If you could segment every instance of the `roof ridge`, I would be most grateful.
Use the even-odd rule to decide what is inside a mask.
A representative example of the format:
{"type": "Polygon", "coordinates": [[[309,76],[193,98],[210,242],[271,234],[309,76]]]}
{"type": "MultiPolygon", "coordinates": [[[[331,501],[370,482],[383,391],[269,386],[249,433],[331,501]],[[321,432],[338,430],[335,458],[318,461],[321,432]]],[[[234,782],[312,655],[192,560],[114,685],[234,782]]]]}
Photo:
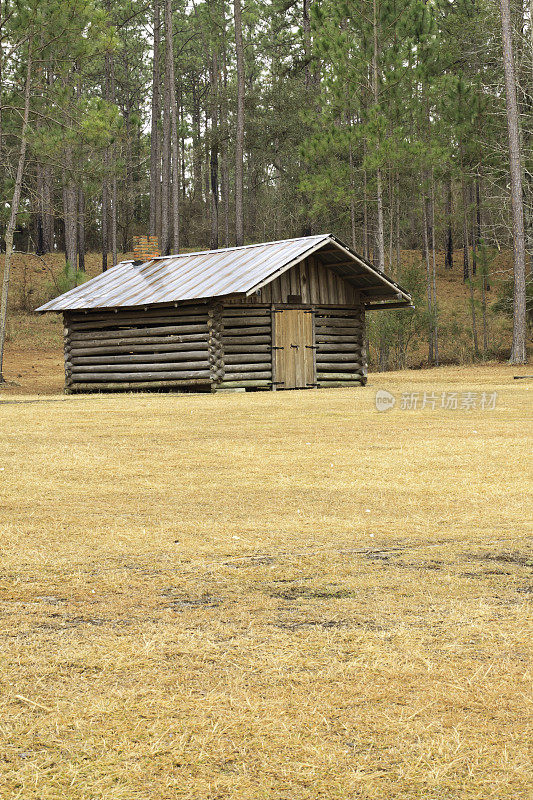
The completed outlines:
{"type": "Polygon", "coordinates": [[[211,253],[220,253],[270,245],[324,238],[330,237],[331,233],[322,233],[313,235],[298,237],[294,237],[290,239],[285,239],[254,243],[244,245],[215,249],[217,250],[208,249],[200,251],[185,252],[150,258],[145,262],[173,258],[188,257],[198,255],[205,255],[211,253]]]}

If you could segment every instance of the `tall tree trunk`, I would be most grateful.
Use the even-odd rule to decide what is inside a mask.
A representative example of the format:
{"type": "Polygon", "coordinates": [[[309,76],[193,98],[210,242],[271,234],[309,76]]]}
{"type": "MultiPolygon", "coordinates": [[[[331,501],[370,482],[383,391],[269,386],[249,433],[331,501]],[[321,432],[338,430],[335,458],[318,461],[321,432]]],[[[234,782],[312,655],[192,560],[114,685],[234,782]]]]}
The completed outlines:
{"type": "Polygon", "coordinates": [[[236,245],[240,246],[244,244],[244,220],[243,197],[243,179],[244,163],[243,159],[244,147],[244,112],[245,90],[244,57],[242,26],[241,0],[234,0],[234,15],[237,73],[237,108],[236,131],[235,162],[235,212],[236,216],[235,223],[236,245]]]}
{"type": "Polygon", "coordinates": [[[482,231],[481,233],[482,223],[481,188],[481,180],[479,170],[479,166],[476,173],[475,188],[475,205],[476,209],[475,232],[477,247],[478,251],[480,250],[482,243],[482,231]]]}
{"type": "MultiPolygon", "coordinates": [[[[525,188],[524,186],[525,210],[524,214],[525,220],[526,253],[529,259],[529,269],[531,277],[533,277],[533,169],[528,169],[524,171],[525,188]]],[[[529,88],[526,93],[527,100],[526,111],[530,119],[533,117],[533,0],[529,0],[529,21],[530,43],[530,53],[531,71],[529,84],[529,88]]],[[[528,130],[525,134],[525,151],[530,153],[533,148],[533,131],[530,124],[528,130]]]]}
{"type": "Polygon", "coordinates": [[[185,146],[184,132],[185,122],[185,114],[183,104],[183,94],[180,87],[179,103],[180,137],[180,165],[181,187],[181,199],[184,203],[186,199],[186,190],[187,186],[186,173],[185,146]]]}
{"type": "MultiPolygon", "coordinates": [[[[106,271],[108,266],[107,262],[107,258],[109,247],[109,240],[108,236],[109,224],[109,218],[108,183],[106,178],[104,178],[102,189],[101,216],[102,238],[101,236],[102,246],[102,272],[106,271]]],[[[108,157],[106,152],[104,159],[104,168],[107,172],[108,164],[108,157]]]]}
{"type": "Polygon", "coordinates": [[[471,226],[472,234],[472,276],[477,275],[477,226],[476,213],[475,190],[475,182],[470,185],[470,204],[472,212],[472,228],[471,226]]]}
{"type": "Polygon", "coordinates": [[[118,262],[118,235],[117,226],[118,222],[117,218],[118,208],[118,202],[117,179],[115,174],[112,179],[111,192],[111,241],[112,263],[114,267],[118,262]]]}
{"type": "Polygon", "coordinates": [[[229,153],[228,140],[229,136],[227,120],[227,71],[226,36],[225,17],[224,20],[224,32],[222,58],[223,85],[222,88],[222,98],[220,106],[221,120],[221,187],[223,220],[222,221],[223,247],[229,247],[230,227],[230,222],[229,218],[230,212],[229,162],[229,153]]]}
{"type": "MultiPolygon", "coordinates": [[[[108,195],[109,213],[109,228],[112,259],[112,265],[115,266],[118,260],[117,247],[117,205],[118,201],[117,194],[116,160],[117,156],[115,143],[106,149],[107,155],[108,177],[111,171],[110,192],[108,195]]],[[[106,100],[110,103],[115,103],[116,98],[115,77],[115,70],[114,55],[112,49],[107,49],[105,57],[105,88],[106,100]]],[[[111,25],[112,15],[112,9],[111,0],[106,0],[106,9],[108,20],[108,25],[111,25]]]]}
{"type": "MultiPolygon", "coordinates": [[[[107,271],[108,265],[109,239],[110,226],[109,223],[110,198],[109,185],[109,176],[110,160],[109,147],[106,147],[104,153],[104,175],[102,187],[101,221],[102,231],[102,272],[107,271]]],[[[110,89],[110,54],[108,48],[105,53],[104,62],[104,98],[109,101],[110,89]]],[[[110,0],[106,0],[105,6],[107,15],[107,25],[110,26],[110,19],[111,5],[110,0]]]]}
{"type": "Polygon", "coordinates": [[[467,187],[463,172],[461,169],[461,183],[463,212],[463,282],[465,283],[470,279],[469,249],[468,211],[468,198],[467,187]]]}
{"type": "MultiPolygon", "coordinates": [[[[3,163],[3,157],[2,153],[3,147],[3,120],[2,116],[3,112],[2,99],[2,91],[0,91],[0,163],[3,163]]],[[[4,86],[3,85],[3,36],[0,35],[0,87],[4,86]]],[[[2,17],[2,0],[0,0],[0,20],[2,17]]]]}
{"type": "Polygon", "coordinates": [[[303,0],[303,40],[304,44],[305,84],[306,88],[309,88],[311,81],[310,65],[311,45],[311,33],[310,10],[310,0],[303,0]]]}
{"type": "MultiPolygon", "coordinates": [[[[43,251],[46,253],[54,251],[54,207],[53,174],[50,166],[44,166],[42,172],[42,178],[43,182],[42,195],[43,211],[42,209],[43,225],[43,251]]],[[[46,70],[45,82],[47,86],[52,86],[53,82],[52,70],[49,64],[46,70]]]]}
{"type": "MultiPolygon", "coordinates": [[[[314,78],[311,74],[311,59],[312,51],[311,28],[310,9],[312,0],[303,0],[302,5],[303,52],[304,74],[304,81],[307,92],[310,88],[314,78]]],[[[303,217],[301,225],[301,236],[310,236],[313,232],[313,220],[311,215],[312,203],[312,199],[308,192],[300,192],[300,206],[303,212],[303,217]]],[[[352,198],[350,202],[352,205],[352,198]]]]}
{"type": "Polygon", "coordinates": [[[428,232],[428,203],[425,191],[426,177],[423,171],[421,177],[422,194],[421,201],[422,199],[423,245],[423,251],[426,267],[426,285],[428,312],[429,319],[428,342],[428,361],[431,365],[434,361],[434,345],[433,322],[432,287],[428,232]]]}
{"type": "Polygon", "coordinates": [[[5,252],[4,271],[0,304],[0,385],[4,383],[3,372],[3,360],[6,332],[11,262],[13,250],[13,240],[20,200],[25,163],[27,144],[27,132],[29,116],[32,72],[32,51],[33,39],[31,33],[28,44],[27,63],[24,96],[24,107],[20,141],[20,149],[14,188],[9,218],[6,228],[5,239],[6,250],[5,252]]]}
{"type": "Polygon", "coordinates": [[[399,175],[397,172],[395,185],[396,197],[395,207],[396,211],[396,277],[399,282],[400,278],[401,255],[400,248],[400,186],[399,175]]]}
{"type": "Polygon", "coordinates": [[[438,367],[439,361],[438,334],[438,311],[437,302],[436,261],[435,221],[435,207],[434,172],[432,167],[431,172],[430,201],[430,214],[431,238],[432,260],[432,306],[433,312],[434,362],[438,367]]]}
{"type": "Polygon", "coordinates": [[[44,167],[42,175],[43,181],[42,195],[43,209],[42,215],[43,219],[43,250],[45,254],[54,250],[54,221],[53,202],[52,173],[50,167],[44,167]]]}
{"type": "Polygon", "coordinates": [[[468,282],[469,286],[469,291],[470,303],[472,322],[472,337],[474,353],[474,357],[478,357],[479,351],[477,329],[476,310],[475,305],[474,282],[473,277],[471,277],[468,282]]]}
{"type": "Polygon", "coordinates": [[[170,144],[171,132],[170,103],[169,97],[170,91],[169,73],[165,69],[164,83],[163,122],[162,151],[162,169],[161,192],[161,249],[162,255],[168,255],[170,251],[170,194],[171,160],[170,144]]]}
{"type": "Polygon", "coordinates": [[[192,157],[193,163],[192,212],[193,216],[197,216],[199,218],[202,212],[202,164],[201,141],[201,115],[200,100],[198,94],[198,89],[196,83],[196,76],[194,76],[192,88],[192,143],[193,153],[192,157]]]}
{"type": "Polygon", "coordinates": [[[44,243],[44,209],[43,176],[43,169],[41,165],[37,163],[36,167],[37,177],[37,204],[38,208],[36,218],[36,236],[35,251],[37,255],[41,256],[45,254],[44,243]]]}
{"type": "MultiPolygon", "coordinates": [[[[377,252],[376,265],[380,270],[384,270],[385,260],[384,228],[383,211],[382,186],[382,172],[380,167],[377,167],[376,172],[376,248],[377,252]]],[[[377,106],[379,102],[379,54],[377,0],[373,0],[373,46],[372,69],[372,81],[374,105],[377,106]]]]}
{"type": "Polygon", "coordinates": [[[475,358],[478,354],[478,345],[477,330],[473,281],[473,275],[471,274],[469,252],[469,189],[464,177],[463,167],[461,162],[461,183],[463,206],[463,282],[468,284],[469,287],[470,305],[472,321],[472,337],[474,353],[475,358]]]}
{"type": "Polygon", "coordinates": [[[218,249],[219,244],[218,223],[218,204],[219,200],[218,171],[218,150],[219,146],[218,137],[218,88],[219,78],[218,55],[215,49],[213,50],[210,69],[211,97],[211,125],[210,148],[210,175],[211,219],[211,236],[210,245],[211,249],[218,249]]]}
{"type": "Polygon", "coordinates": [[[85,196],[83,187],[81,184],[78,189],[78,266],[81,271],[85,272],[85,196]]]}
{"type": "Polygon", "coordinates": [[[222,247],[229,247],[230,226],[229,222],[230,206],[229,165],[229,148],[228,144],[229,136],[228,126],[227,73],[227,55],[226,22],[224,4],[221,5],[221,17],[223,33],[222,38],[222,80],[220,110],[220,140],[221,168],[220,173],[222,208],[222,247]]]}
{"type": "Polygon", "coordinates": [[[204,178],[204,193],[206,201],[206,211],[208,227],[210,228],[211,224],[211,182],[210,159],[209,132],[209,118],[207,109],[206,108],[205,119],[205,124],[204,149],[203,153],[204,161],[204,168],[203,172],[204,178]]]}
{"type": "Polygon", "coordinates": [[[470,303],[472,322],[472,337],[474,353],[474,356],[477,357],[479,353],[476,313],[475,305],[474,284],[473,279],[469,279],[469,287],[470,303]]]}
{"type": "Polygon", "coordinates": [[[446,270],[451,270],[453,267],[453,202],[452,179],[451,174],[446,175],[446,203],[445,207],[446,225],[445,248],[445,256],[444,265],[446,270]]]}
{"type": "Polygon", "coordinates": [[[392,170],[390,168],[388,172],[389,204],[389,263],[388,268],[392,271],[393,257],[394,229],[394,186],[392,170]]]}
{"type": "Polygon", "coordinates": [[[65,259],[67,263],[75,273],[77,266],[77,197],[76,188],[73,175],[73,165],[72,146],[68,145],[65,150],[63,182],[63,212],[65,239],[65,259]]]}
{"type": "Polygon", "coordinates": [[[509,147],[514,260],[513,336],[510,362],[516,364],[526,363],[526,290],[525,267],[525,237],[523,203],[520,148],[518,111],[513,53],[510,5],[509,0],[500,0],[504,70],[506,91],[506,105],[509,147]]]}
{"type": "Polygon", "coordinates": [[[132,109],[128,103],[124,115],[124,122],[126,141],[125,168],[123,178],[123,190],[122,194],[123,214],[123,223],[121,241],[121,248],[123,253],[128,252],[129,238],[129,231],[132,218],[136,218],[138,210],[132,203],[132,190],[133,168],[132,145],[132,132],[130,120],[132,109]]]}
{"type": "Polygon", "coordinates": [[[169,87],[170,121],[170,138],[172,169],[172,249],[175,254],[179,253],[179,240],[180,226],[179,222],[180,188],[180,181],[179,138],[175,78],[172,19],[172,0],[165,0],[165,33],[166,73],[168,71],[169,87]]]}
{"type": "Polygon", "coordinates": [[[352,247],[355,251],[357,248],[356,224],[355,201],[355,180],[353,158],[351,135],[352,121],[350,114],[348,119],[350,131],[349,156],[350,195],[350,211],[351,233],[351,239],[352,247]]]}
{"type": "MultiPolygon", "coordinates": [[[[367,175],[366,168],[363,171],[363,257],[368,260],[370,259],[369,246],[369,237],[368,214],[368,198],[367,175]]],[[[364,147],[364,156],[366,156],[366,141],[364,147]]]]}
{"type": "Polygon", "coordinates": [[[478,168],[476,178],[476,233],[478,258],[483,258],[483,277],[482,284],[484,292],[490,291],[490,284],[488,266],[483,239],[483,217],[482,196],[481,179],[479,167],[478,168]]]}
{"type": "Polygon", "coordinates": [[[158,236],[160,232],[160,165],[161,165],[159,128],[161,112],[160,95],[160,38],[161,34],[160,7],[159,0],[153,0],[153,26],[154,30],[153,47],[151,116],[150,163],[150,195],[149,236],[158,236]]]}
{"type": "Polygon", "coordinates": [[[487,280],[487,267],[486,263],[482,262],[481,267],[481,285],[482,307],[482,331],[483,353],[483,358],[487,358],[488,344],[487,308],[486,294],[487,280]]]}

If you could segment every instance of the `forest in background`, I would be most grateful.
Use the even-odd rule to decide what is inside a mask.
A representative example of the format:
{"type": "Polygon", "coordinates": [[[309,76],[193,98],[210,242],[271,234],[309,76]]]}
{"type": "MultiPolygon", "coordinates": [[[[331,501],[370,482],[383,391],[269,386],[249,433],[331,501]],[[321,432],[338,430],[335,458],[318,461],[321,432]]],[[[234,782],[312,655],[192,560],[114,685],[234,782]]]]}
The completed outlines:
{"type": "MultiPolygon", "coordinates": [[[[486,323],[497,298],[491,292],[491,269],[501,251],[517,247],[516,213],[510,181],[507,102],[500,6],[492,0],[276,0],[269,1],[181,0],[0,0],[0,174],[2,227],[8,229],[15,208],[14,248],[40,255],[65,251],[64,289],[84,278],[86,252],[101,251],[101,270],[117,262],[119,252],[130,252],[134,235],[158,235],[162,253],[219,247],[332,231],[414,292],[418,311],[380,314],[370,330],[380,366],[405,366],[406,340],[425,338],[428,363],[438,363],[440,336],[453,336],[453,326],[440,324],[442,300],[438,295],[437,266],[462,272],[471,316],[471,356],[491,356],[486,323]],[[404,250],[419,251],[420,259],[403,261],[404,250]]],[[[530,0],[512,1],[510,8],[520,165],[524,249],[533,263],[533,36],[530,0]]],[[[513,309],[513,287],[509,283],[499,301],[499,312],[513,309]]]]}

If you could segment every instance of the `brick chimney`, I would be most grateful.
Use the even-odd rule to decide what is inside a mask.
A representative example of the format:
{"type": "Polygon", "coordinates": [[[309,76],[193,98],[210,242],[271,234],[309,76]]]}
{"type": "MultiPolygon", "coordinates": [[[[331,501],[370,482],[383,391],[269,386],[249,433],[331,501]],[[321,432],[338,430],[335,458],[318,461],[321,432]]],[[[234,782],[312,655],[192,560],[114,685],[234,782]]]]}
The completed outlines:
{"type": "Polygon", "coordinates": [[[160,250],[157,236],[133,236],[134,254],[134,258],[135,262],[143,263],[150,260],[155,257],[160,256],[160,250]]]}

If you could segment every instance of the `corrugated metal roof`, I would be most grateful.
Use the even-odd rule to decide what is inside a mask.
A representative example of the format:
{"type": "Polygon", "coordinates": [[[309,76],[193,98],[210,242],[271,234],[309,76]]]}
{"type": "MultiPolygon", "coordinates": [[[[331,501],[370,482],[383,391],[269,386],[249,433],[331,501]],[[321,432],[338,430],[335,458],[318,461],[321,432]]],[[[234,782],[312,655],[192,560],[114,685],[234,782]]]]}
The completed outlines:
{"type": "MultiPolygon", "coordinates": [[[[125,261],[38,308],[39,312],[144,306],[148,304],[163,304],[251,293],[310,254],[328,245],[353,260],[353,274],[370,273],[381,290],[387,287],[392,298],[401,293],[409,302],[411,296],[329,234],[312,236],[238,247],[159,257],[138,265],[131,261],[125,261]]],[[[346,273],[346,260],[341,265],[346,273]]]]}

